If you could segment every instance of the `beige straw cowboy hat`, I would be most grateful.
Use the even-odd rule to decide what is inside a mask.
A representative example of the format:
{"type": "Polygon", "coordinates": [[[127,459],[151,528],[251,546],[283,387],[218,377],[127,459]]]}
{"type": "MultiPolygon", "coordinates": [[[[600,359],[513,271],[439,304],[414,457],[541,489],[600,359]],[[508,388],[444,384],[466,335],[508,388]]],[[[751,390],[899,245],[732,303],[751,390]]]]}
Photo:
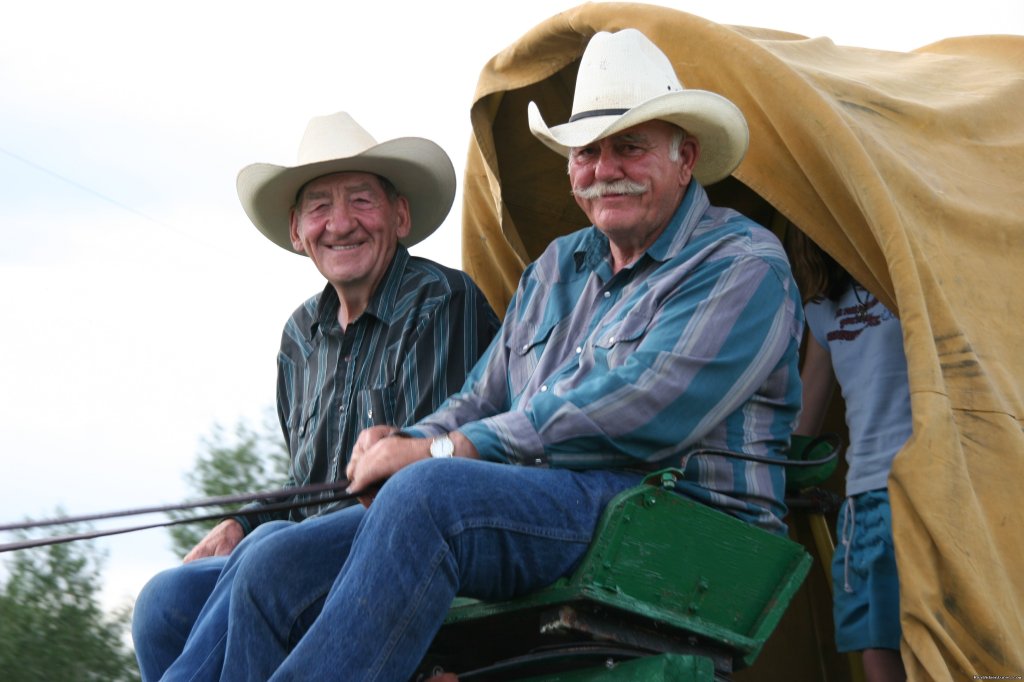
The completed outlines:
{"type": "Polygon", "coordinates": [[[749,135],[745,117],[733,103],[718,94],[703,90],[687,89],[682,85],[666,55],[642,33],[634,29],[625,29],[615,33],[599,32],[591,38],[582,56],[577,77],[571,117],[567,123],[548,128],[535,103],[531,102],[528,109],[530,131],[547,146],[564,156],[568,156],[570,148],[583,146],[638,124],[652,120],[664,120],[679,126],[700,141],[700,154],[693,172],[698,181],[706,185],[725,178],[738,166],[747,150],[749,135]]]}
{"type": "Polygon", "coordinates": [[[313,118],[309,123],[300,144],[295,167],[260,163],[247,166],[239,172],[236,184],[238,196],[246,213],[259,231],[276,244],[294,253],[289,234],[290,211],[296,200],[298,192],[309,181],[325,175],[347,171],[368,172],[387,178],[409,202],[412,226],[408,236],[399,241],[407,247],[423,240],[437,229],[448,214],[454,200],[456,177],[451,160],[440,146],[423,138],[405,137],[379,143],[347,113],[340,112],[331,115],[313,118]]]}

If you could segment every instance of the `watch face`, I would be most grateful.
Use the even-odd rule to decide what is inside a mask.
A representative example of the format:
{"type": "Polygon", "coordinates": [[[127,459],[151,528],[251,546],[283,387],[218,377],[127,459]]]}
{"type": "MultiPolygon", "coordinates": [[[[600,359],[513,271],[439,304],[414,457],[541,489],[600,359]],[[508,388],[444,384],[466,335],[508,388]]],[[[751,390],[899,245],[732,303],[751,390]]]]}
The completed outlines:
{"type": "Polygon", "coordinates": [[[454,450],[454,444],[448,436],[444,435],[436,438],[431,441],[430,448],[430,453],[432,457],[439,458],[449,458],[453,456],[454,450]]]}

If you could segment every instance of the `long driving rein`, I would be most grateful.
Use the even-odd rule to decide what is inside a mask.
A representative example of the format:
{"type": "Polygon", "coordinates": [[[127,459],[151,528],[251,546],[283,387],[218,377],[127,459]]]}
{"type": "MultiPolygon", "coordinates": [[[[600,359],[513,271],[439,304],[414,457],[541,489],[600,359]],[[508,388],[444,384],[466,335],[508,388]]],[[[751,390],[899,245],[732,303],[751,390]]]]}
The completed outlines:
{"type": "Polygon", "coordinates": [[[340,481],[277,489],[268,491],[211,497],[176,504],[162,505],[41,520],[33,520],[8,524],[0,524],[0,532],[36,529],[45,527],[152,514],[208,507],[221,507],[258,501],[266,502],[282,498],[292,498],[308,495],[330,493],[312,500],[281,502],[272,502],[249,512],[239,511],[226,511],[161,522],[119,528],[90,531],[0,544],[0,553],[49,545],[96,538],[155,528],[220,519],[230,516],[244,516],[248,514],[283,511],[327,503],[349,501],[368,495],[373,491],[346,492],[348,481],[340,481]]]}
{"type": "MultiPolygon", "coordinates": [[[[237,494],[206,498],[177,504],[155,506],[42,520],[0,525],[0,532],[24,530],[124,517],[179,511],[196,508],[225,506],[257,501],[267,502],[276,499],[323,493],[330,494],[312,500],[270,503],[250,512],[227,511],[155,523],[24,540],[0,545],[0,553],[49,545],[96,538],[149,529],[258,513],[290,510],[319,504],[348,501],[371,495],[379,488],[379,484],[369,489],[352,493],[345,492],[348,485],[347,480],[271,490],[262,492],[237,494]]],[[[784,460],[713,449],[699,449],[688,453],[687,458],[694,455],[717,455],[788,467],[815,467],[831,461],[837,457],[841,439],[835,434],[826,434],[812,440],[803,450],[810,453],[819,443],[829,443],[830,450],[827,456],[819,459],[801,460],[791,458],[784,460]]]]}

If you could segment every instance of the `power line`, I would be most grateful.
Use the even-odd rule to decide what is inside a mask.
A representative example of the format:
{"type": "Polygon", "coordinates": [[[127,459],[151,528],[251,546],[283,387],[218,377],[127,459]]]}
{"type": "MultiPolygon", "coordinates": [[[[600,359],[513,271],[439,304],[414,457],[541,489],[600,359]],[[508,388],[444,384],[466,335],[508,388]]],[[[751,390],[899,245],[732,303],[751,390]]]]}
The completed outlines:
{"type": "MultiPolygon", "coordinates": [[[[19,162],[56,179],[79,190],[102,200],[114,206],[137,216],[149,222],[190,240],[206,241],[200,237],[187,233],[172,225],[158,219],[75,180],[0,146],[1,153],[19,162]]],[[[206,246],[212,246],[208,242],[206,246]]]]}

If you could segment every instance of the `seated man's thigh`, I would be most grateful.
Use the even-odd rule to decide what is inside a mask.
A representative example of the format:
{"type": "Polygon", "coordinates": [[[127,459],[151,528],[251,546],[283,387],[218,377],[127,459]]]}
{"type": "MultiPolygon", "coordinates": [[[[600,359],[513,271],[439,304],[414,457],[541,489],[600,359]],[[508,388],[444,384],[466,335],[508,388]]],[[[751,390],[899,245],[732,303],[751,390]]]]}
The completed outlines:
{"type": "Polygon", "coordinates": [[[325,597],[344,564],[365,509],[358,504],[301,522],[267,537],[250,549],[239,561],[233,587],[233,595],[239,593],[247,595],[247,599],[257,598],[268,613],[275,613],[282,622],[298,624],[302,632],[318,613],[325,597]]]}
{"type": "Polygon", "coordinates": [[[323,559],[315,563],[333,563],[339,560],[343,563],[365,510],[359,504],[322,515],[306,519],[263,538],[240,558],[240,571],[259,570],[269,577],[284,577],[294,571],[302,572],[312,558],[323,559]]]}
{"type": "Polygon", "coordinates": [[[377,552],[388,553],[415,546],[419,557],[433,556],[441,547],[450,551],[459,572],[458,588],[461,595],[493,600],[507,598],[535,590],[572,571],[589,546],[597,522],[607,503],[618,493],[642,481],[641,473],[618,471],[578,471],[509,465],[454,458],[425,460],[406,467],[384,485],[364,524],[367,533],[372,530],[397,545],[392,548],[374,548],[377,552]]]}

